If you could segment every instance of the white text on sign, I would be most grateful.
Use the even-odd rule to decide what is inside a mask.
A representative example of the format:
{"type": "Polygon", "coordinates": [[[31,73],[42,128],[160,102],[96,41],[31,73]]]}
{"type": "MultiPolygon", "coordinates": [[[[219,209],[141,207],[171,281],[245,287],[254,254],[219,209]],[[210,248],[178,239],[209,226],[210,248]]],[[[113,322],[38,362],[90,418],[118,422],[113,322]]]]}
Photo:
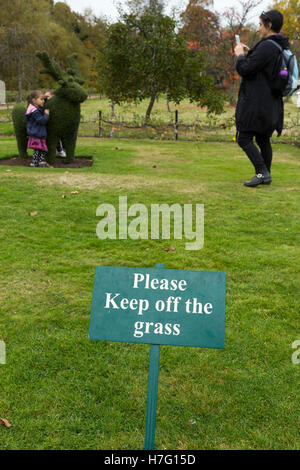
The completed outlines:
{"type": "MultiPolygon", "coordinates": [[[[110,311],[115,310],[129,310],[134,311],[137,315],[141,316],[150,309],[154,308],[157,312],[178,313],[179,306],[182,300],[182,296],[169,296],[166,300],[161,299],[155,300],[154,305],[151,306],[149,300],[144,298],[134,298],[120,297],[120,293],[105,292],[105,303],[104,308],[110,311]]],[[[140,289],[165,290],[185,292],[188,287],[187,281],[183,279],[179,280],[173,279],[169,280],[164,278],[160,279],[156,277],[151,278],[150,274],[133,273],[133,289],[140,289]]],[[[141,337],[145,334],[174,335],[176,336],[180,334],[180,324],[144,321],[138,321],[134,323],[134,331],[133,335],[136,337],[141,337]]],[[[203,315],[211,315],[213,312],[213,305],[209,302],[199,302],[197,298],[193,297],[184,301],[184,312],[188,314],[203,315]]]]}

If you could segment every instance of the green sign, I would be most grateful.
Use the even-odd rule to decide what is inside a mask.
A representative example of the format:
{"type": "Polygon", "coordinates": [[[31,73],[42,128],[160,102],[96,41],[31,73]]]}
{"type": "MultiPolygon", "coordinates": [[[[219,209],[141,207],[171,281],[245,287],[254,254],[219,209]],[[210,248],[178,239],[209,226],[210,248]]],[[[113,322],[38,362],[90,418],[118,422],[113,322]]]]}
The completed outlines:
{"type": "Polygon", "coordinates": [[[151,344],[149,367],[145,441],[145,450],[154,450],[160,345],[191,346],[213,348],[223,348],[225,332],[225,312],[226,274],[222,272],[209,272],[176,270],[164,269],[163,265],[158,264],[155,269],[138,268],[96,267],[89,335],[90,340],[100,340],[145,343],[151,344]]]}
{"type": "Polygon", "coordinates": [[[226,274],[222,272],[191,271],[157,268],[101,267],[96,267],[89,333],[89,339],[98,340],[143,343],[161,345],[188,346],[207,348],[223,348],[225,333],[225,310],[226,274]]]}

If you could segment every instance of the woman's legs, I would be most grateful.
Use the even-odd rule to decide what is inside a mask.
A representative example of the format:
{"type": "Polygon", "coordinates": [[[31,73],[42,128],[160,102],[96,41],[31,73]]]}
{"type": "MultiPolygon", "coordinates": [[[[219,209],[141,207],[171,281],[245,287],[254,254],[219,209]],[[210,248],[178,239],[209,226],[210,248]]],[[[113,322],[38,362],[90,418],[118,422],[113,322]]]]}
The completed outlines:
{"type": "Polygon", "coordinates": [[[252,163],[255,169],[255,175],[251,181],[247,181],[243,184],[246,186],[254,187],[260,184],[270,184],[271,180],[269,169],[271,164],[272,156],[272,148],[270,153],[270,143],[269,138],[266,138],[266,136],[261,136],[253,132],[240,132],[238,138],[238,144],[243,150],[246,154],[252,163]],[[256,136],[256,140],[261,150],[261,153],[253,141],[254,135],[256,136]]]}
{"type": "Polygon", "coordinates": [[[272,148],[270,140],[270,137],[265,135],[259,134],[255,134],[257,145],[259,146],[262,157],[267,168],[269,172],[270,172],[272,160],[272,148]]]}
{"type": "Polygon", "coordinates": [[[239,145],[243,150],[246,154],[252,163],[255,169],[256,174],[262,173],[262,174],[266,173],[267,168],[264,160],[262,155],[253,141],[254,136],[254,132],[243,132],[243,131],[239,133],[238,140],[239,145]]]}

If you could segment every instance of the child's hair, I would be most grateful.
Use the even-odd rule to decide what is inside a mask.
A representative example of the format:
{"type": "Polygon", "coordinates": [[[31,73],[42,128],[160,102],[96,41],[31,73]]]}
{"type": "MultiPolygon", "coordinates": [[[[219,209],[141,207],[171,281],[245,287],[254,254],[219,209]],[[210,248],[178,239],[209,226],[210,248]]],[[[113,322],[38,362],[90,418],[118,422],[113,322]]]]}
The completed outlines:
{"type": "Polygon", "coordinates": [[[35,90],[31,92],[27,97],[27,101],[28,105],[31,104],[32,104],[32,100],[37,98],[43,93],[39,90],[35,90]]]}

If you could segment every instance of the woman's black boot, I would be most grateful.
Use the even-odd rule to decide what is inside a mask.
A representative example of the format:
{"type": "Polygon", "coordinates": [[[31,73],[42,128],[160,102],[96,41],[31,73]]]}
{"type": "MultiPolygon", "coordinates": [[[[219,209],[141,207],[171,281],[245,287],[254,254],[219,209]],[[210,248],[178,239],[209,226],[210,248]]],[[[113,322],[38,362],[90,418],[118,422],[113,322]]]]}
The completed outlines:
{"type": "Polygon", "coordinates": [[[245,186],[250,187],[255,187],[261,184],[270,184],[272,180],[271,176],[269,172],[264,172],[266,173],[258,173],[249,181],[245,181],[244,184],[245,186]]]}

